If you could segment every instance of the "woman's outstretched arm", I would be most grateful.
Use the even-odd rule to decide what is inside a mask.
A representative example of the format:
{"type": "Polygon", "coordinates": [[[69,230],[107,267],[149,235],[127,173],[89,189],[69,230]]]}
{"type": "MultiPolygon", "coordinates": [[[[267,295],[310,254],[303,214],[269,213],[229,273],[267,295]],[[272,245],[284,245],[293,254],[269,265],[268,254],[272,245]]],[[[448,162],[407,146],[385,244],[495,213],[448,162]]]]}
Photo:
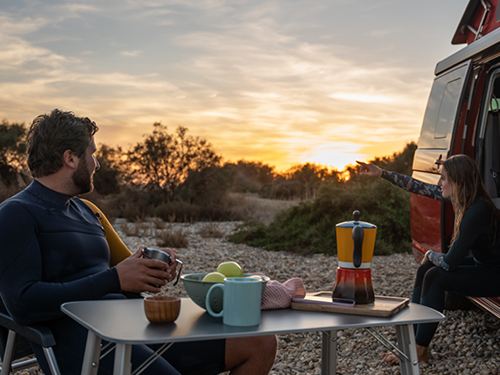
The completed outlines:
{"type": "Polygon", "coordinates": [[[406,175],[395,172],[385,170],[373,164],[356,161],[360,166],[360,173],[369,176],[377,176],[381,177],[397,186],[398,186],[410,192],[436,199],[442,199],[442,195],[440,186],[432,184],[425,183],[406,175]]]}

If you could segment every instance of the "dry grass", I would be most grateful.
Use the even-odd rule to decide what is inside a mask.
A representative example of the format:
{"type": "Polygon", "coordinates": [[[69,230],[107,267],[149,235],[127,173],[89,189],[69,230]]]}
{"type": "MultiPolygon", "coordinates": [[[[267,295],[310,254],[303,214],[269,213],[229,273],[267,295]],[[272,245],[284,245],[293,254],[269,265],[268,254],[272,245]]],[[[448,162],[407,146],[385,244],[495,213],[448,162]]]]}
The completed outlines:
{"type": "Polygon", "coordinates": [[[231,209],[236,215],[244,220],[258,222],[265,224],[268,224],[282,211],[297,205],[302,202],[299,200],[281,200],[261,198],[256,195],[251,194],[231,193],[229,198],[233,201],[231,209]]]}
{"type": "Polygon", "coordinates": [[[157,232],[157,245],[161,247],[184,248],[188,246],[189,242],[186,233],[182,230],[170,230],[162,230],[157,232]]]}
{"type": "Polygon", "coordinates": [[[121,224],[121,229],[124,234],[129,237],[155,237],[157,234],[158,228],[165,228],[166,224],[164,223],[160,226],[155,222],[141,222],[137,223],[127,223],[121,224]]]}
{"type": "Polygon", "coordinates": [[[167,223],[162,219],[158,217],[154,217],[149,219],[149,221],[153,224],[156,229],[166,229],[167,227],[167,223]]]}
{"type": "Polygon", "coordinates": [[[128,237],[138,237],[140,232],[138,227],[136,224],[132,223],[123,223],[125,224],[121,224],[121,229],[124,234],[128,237]]]}
{"type": "Polygon", "coordinates": [[[212,222],[211,222],[202,226],[198,232],[199,235],[203,238],[221,238],[225,237],[223,232],[216,223],[212,222]]]}
{"type": "Polygon", "coordinates": [[[154,237],[156,234],[156,227],[154,223],[148,222],[142,222],[136,224],[139,230],[139,236],[142,237],[154,237]]]}

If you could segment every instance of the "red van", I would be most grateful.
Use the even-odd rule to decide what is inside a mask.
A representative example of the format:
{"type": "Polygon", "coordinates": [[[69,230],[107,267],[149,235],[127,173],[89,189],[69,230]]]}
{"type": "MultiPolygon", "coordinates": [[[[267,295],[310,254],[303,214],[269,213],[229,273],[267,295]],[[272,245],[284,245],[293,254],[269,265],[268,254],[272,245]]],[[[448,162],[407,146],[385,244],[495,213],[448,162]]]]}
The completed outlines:
{"type": "MultiPolygon", "coordinates": [[[[435,76],[424,117],[413,165],[413,177],[424,182],[435,184],[439,181],[438,162],[454,154],[463,153],[475,159],[480,167],[485,185],[496,205],[500,208],[500,13],[499,0],[471,0],[467,6],[452,40],[452,44],[467,44],[467,46],[438,63],[435,69],[435,76]]],[[[411,224],[412,250],[419,260],[428,248],[446,250],[450,242],[453,228],[453,213],[449,202],[442,202],[413,194],[411,194],[411,224]]],[[[496,298],[474,298],[473,301],[500,318],[500,297],[496,298]]]]}

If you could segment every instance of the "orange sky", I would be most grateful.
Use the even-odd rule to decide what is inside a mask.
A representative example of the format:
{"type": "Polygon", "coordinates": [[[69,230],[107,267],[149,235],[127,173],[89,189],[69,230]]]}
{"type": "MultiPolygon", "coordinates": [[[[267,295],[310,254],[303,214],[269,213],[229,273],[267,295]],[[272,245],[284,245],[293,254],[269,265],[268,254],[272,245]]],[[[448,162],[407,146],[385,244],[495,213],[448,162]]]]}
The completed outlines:
{"type": "Polygon", "coordinates": [[[96,142],[127,147],[152,130],[152,123],[159,121],[173,129],[180,125],[187,127],[191,133],[208,139],[225,160],[259,160],[285,169],[296,163],[316,162],[340,169],[357,159],[367,159],[401,150],[408,141],[417,141],[435,64],[458,48],[450,45],[451,37],[466,5],[467,0],[451,0],[414,2],[391,0],[364,3],[341,0],[295,1],[154,0],[88,1],[84,3],[61,1],[45,3],[20,0],[0,4],[0,85],[0,119],[29,123],[35,116],[57,107],[94,119],[101,127],[96,142]]]}

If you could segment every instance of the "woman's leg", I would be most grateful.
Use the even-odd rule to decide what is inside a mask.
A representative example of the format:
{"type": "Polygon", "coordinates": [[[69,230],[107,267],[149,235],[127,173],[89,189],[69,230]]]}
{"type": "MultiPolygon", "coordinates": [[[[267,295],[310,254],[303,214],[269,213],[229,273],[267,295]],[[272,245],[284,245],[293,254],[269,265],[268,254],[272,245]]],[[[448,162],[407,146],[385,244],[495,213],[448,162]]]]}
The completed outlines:
{"type": "Polygon", "coordinates": [[[436,267],[429,261],[424,262],[426,263],[421,264],[417,270],[411,301],[415,303],[421,304],[421,294],[423,282],[424,277],[427,271],[429,271],[431,268],[436,267]]]}
{"type": "MultiPolygon", "coordinates": [[[[424,262],[426,263],[421,264],[417,270],[414,286],[411,299],[412,303],[421,304],[421,295],[423,282],[425,275],[430,269],[435,268],[434,264],[429,261],[424,262]]],[[[415,336],[417,332],[417,325],[413,325],[415,336]]]]}
{"type": "MultiPolygon", "coordinates": [[[[496,296],[500,295],[500,268],[471,265],[464,265],[451,272],[447,271],[435,266],[429,261],[420,266],[417,272],[412,298],[412,302],[422,304],[443,312],[445,300],[445,292],[448,291],[454,292],[469,296],[496,296]]],[[[428,358],[428,347],[438,326],[437,322],[436,323],[423,324],[415,325],[416,334],[417,352],[419,362],[426,362],[428,358]]],[[[398,358],[390,352],[384,356],[384,361],[391,364],[398,364],[398,358]]]]}
{"type": "MultiPolygon", "coordinates": [[[[445,292],[449,291],[458,293],[467,296],[491,296],[500,295],[500,269],[495,267],[473,266],[460,266],[453,271],[446,271],[438,267],[435,267],[427,271],[424,277],[421,294],[421,303],[442,312],[444,308],[445,298],[445,292]]],[[[417,328],[416,341],[418,345],[426,347],[430,344],[438,325],[437,323],[429,323],[427,324],[419,324],[417,328]]]]}
{"type": "MultiPolygon", "coordinates": [[[[415,279],[414,286],[411,299],[412,303],[416,303],[421,304],[421,297],[422,287],[425,275],[429,270],[436,267],[429,260],[418,267],[415,279]]],[[[390,365],[395,365],[399,363],[399,357],[392,352],[387,352],[383,354],[382,358],[384,362],[390,365]]],[[[417,354],[419,362],[426,362],[428,359],[428,353],[424,350],[418,347],[417,354]]],[[[415,336],[417,332],[417,325],[414,325],[415,336]]]]}

